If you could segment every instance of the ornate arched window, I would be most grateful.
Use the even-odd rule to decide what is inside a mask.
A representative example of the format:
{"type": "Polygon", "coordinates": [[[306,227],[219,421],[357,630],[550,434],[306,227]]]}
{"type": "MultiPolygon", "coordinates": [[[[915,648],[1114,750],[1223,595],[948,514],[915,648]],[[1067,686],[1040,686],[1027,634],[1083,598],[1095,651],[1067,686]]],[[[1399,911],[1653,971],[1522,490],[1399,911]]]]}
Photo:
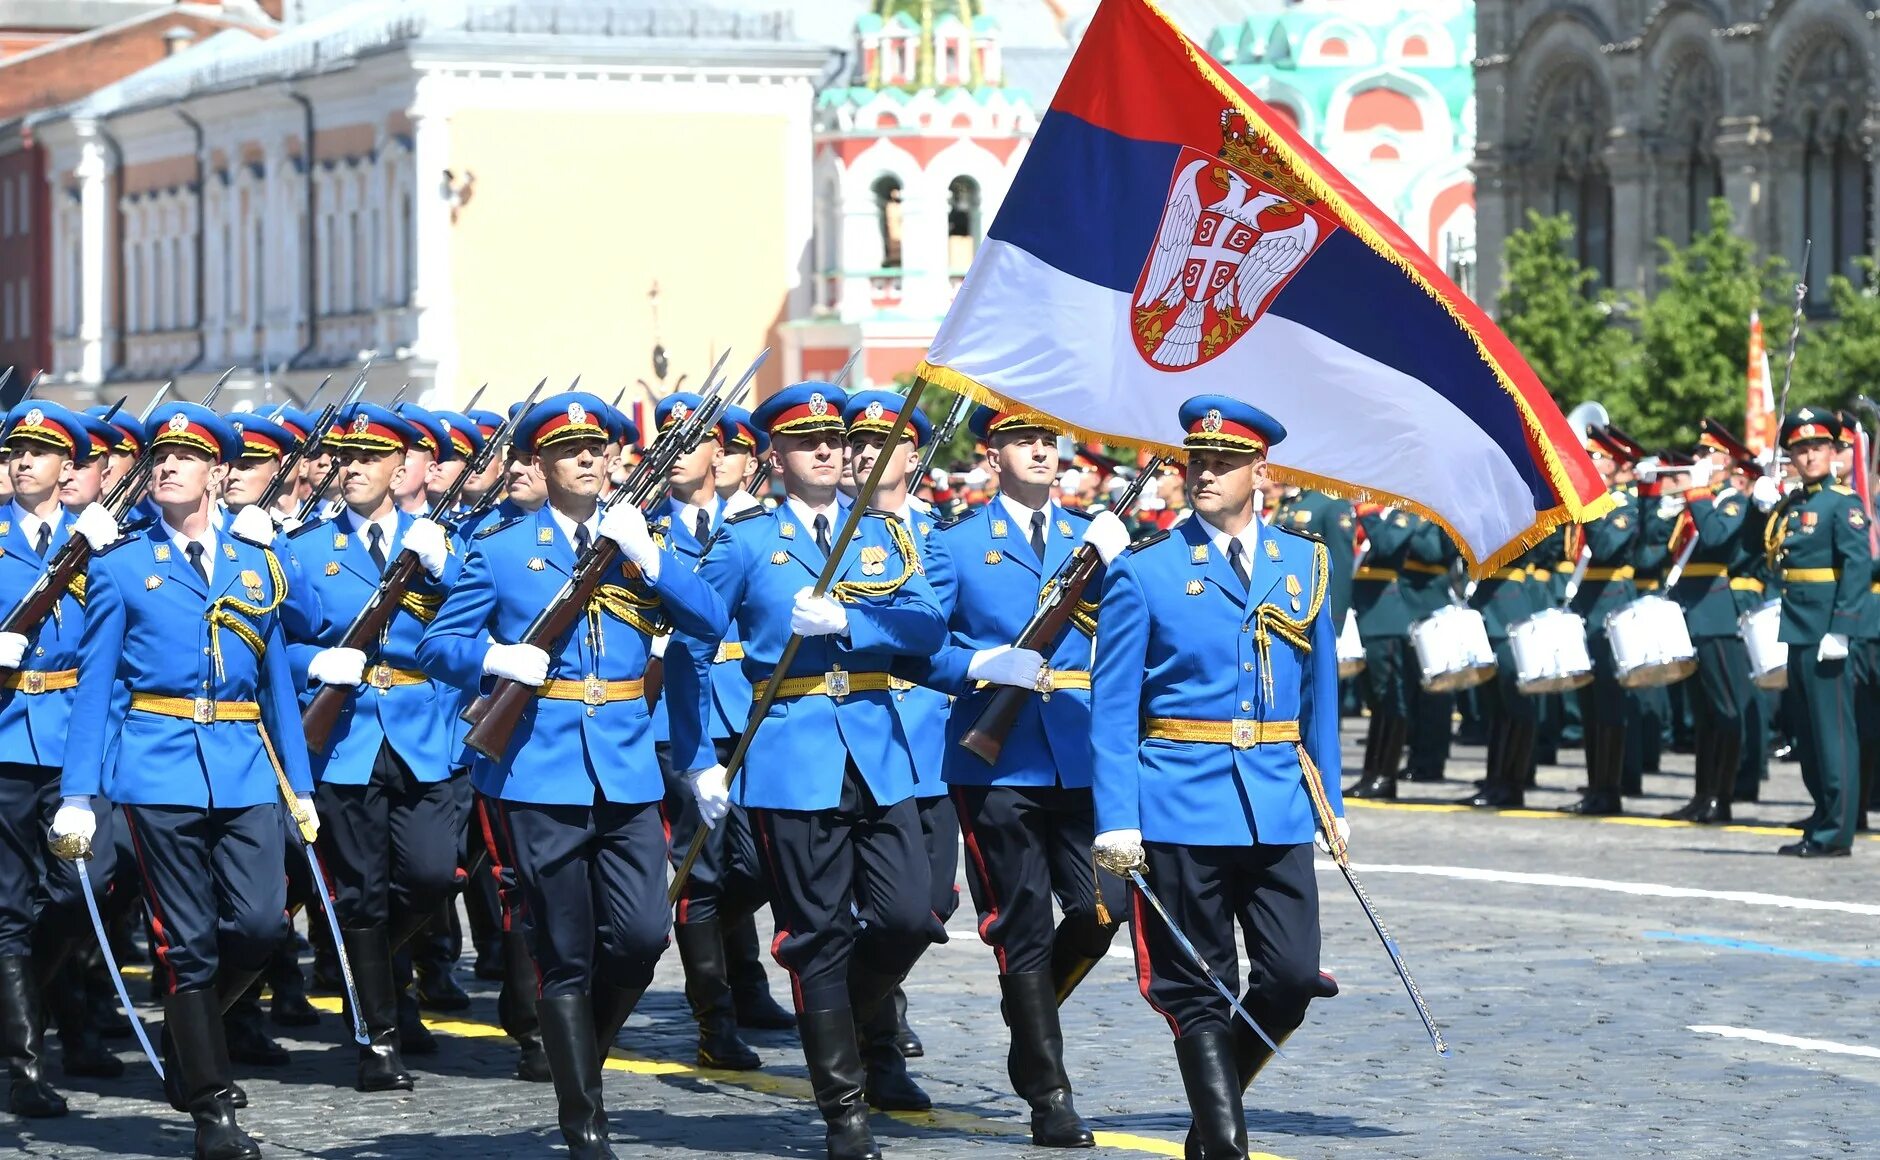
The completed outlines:
{"type": "Polygon", "coordinates": [[[1710,200],[1723,194],[1722,170],[1714,148],[1715,128],[1721,104],[1715,69],[1703,55],[1692,54],[1675,65],[1667,88],[1665,124],[1662,151],[1668,174],[1664,232],[1681,245],[1708,227],[1710,200]]]}
{"type": "Polygon", "coordinates": [[[1870,153],[1861,125],[1868,98],[1868,80],[1855,51],[1843,40],[1832,37],[1810,51],[1796,75],[1790,98],[1790,118],[1803,140],[1801,175],[1801,213],[1804,237],[1813,243],[1807,278],[1810,306],[1826,306],[1829,274],[1854,274],[1854,259],[1871,251],[1872,238],[1869,226],[1873,196],[1870,153]]]}
{"type": "Polygon", "coordinates": [[[949,267],[952,272],[963,272],[971,263],[981,238],[981,190],[978,182],[969,176],[958,176],[949,184],[949,192],[948,226],[949,267]]]}
{"type": "Polygon", "coordinates": [[[894,175],[884,175],[871,186],[876,202],[882,242],[882,258],[879,268],[897,270],[902,266],[902,182],[894,175]]]}
{"type": "Polygon", "coordinates": [[[1608,130],[1608,113],[1596,79],[1589,70],[1580,67],[1556,78],[1545,90],[1537,111],[1537,156],[1549,177],[1548,212],[1566,214],[1575,222],[1574,256],[1597,276],[1597,285],[1609,285],[1612,278],[1612,186],[1601,153],[1608,130]]]}

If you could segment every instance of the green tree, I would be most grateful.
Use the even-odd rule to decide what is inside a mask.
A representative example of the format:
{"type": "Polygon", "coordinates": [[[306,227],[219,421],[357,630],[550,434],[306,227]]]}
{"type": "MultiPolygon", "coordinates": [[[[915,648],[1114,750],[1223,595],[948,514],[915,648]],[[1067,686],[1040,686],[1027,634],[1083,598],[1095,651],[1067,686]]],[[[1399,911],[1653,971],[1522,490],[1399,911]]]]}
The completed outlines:
{"type": "Polygon", "coordinates": [[[1612,291],[1595,292],[1596,275],[1572,257],[1573,221],[1565,214],[1548,217],[1529,210],[1526,227],[1511,234],[1504,245],[1504,282],[1500,298],[1498,323],[1563,409],[1591,400],[1607,404],[1638,377],[1639,347],[1632,332],[1615,321],[1627,305],[1612,291]]]}
{"type": "MultiPolygon", "coordinates": [[[[1832,316],[1803,324],[1788,403],[1791,408],[1804,403],[1851,409],[1859,394],[1880,397],[1880,269],[1870,257],[1857,258],[1858,280],[1838,274],[1831,276],[1827,289],[1832,316]]],[[[1766,340],[1770,345],[1774,389],[1779,395],[1790,317],[1788,309],[1765,315],[1766,340]]]]}
{"type": "Polygon", "coordinates": [[[1640,331],[1645,358],[1643,383],[1607,404],[1616,424],[1648,446],[1694,442],[1699,418],[1710,415],[1734,430],[1741,428],[1745,405],[1749,317],[1752,310],[1761,310],[1765,318],[1788,315],[1779,307],[1792,287],[1784,260],[1774,257],[1758,258],[1751,242],[1733,232],[1730,203],[1720,198],[1710,201],[1708,227],[1683,248],[1661,237],[1656,293],[1642,305],[1640,331]]]}

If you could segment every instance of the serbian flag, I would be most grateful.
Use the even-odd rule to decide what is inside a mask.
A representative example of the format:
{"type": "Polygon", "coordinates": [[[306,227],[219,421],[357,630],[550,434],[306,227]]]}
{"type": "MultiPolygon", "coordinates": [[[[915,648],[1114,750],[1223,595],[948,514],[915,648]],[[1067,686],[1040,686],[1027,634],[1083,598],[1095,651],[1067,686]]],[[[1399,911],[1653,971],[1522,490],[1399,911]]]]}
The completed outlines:
{"type": "Polygon", "coordinates": [[[1769,450],[1776,442],[1780,419],[1775,413],[1776,404],[1773,394],[1770,365],[1758,312],[1752,310],[1750,317],[1747,395],[1746,399],[1745,444],[1759,455],[1769,450]]]}
{"type": "Polygon", "coordinates": [[[1509,342],[1397,226],[1146,0],[1103,0],[919,372],[930,381],[980,400],[1044,411],[1088,439],[1179,449],[1178,405],[1196,393],[1225,393],[1266,409],[1290,432],[1273,453],[1276,474],[1302,485],[1409,507],[1443,524],[1477,572],[1502,565],[1563,521],[1595,518],[1612,504],[1590,460],[1548,393],[1509,342]]]}

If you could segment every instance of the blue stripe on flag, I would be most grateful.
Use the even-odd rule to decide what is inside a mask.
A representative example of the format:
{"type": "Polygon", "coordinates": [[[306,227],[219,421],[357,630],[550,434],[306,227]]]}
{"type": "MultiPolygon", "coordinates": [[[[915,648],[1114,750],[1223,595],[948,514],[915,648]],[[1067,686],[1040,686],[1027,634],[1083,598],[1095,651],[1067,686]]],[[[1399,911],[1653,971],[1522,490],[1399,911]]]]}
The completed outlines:
{"type": "MultiPolygon", "coordinates": [[[[1346,230],[1335,231],[1273,301],[1268,311],[1317,332],[1355,352],[1420,381],[1455,405],[1500,446],[1527,484],[1537,511],[1551,508],[1555,502],[1542,468],[1529,451],[1526,427],[1511,395],[1501,386],[1466,331],[1434,298],[1410,281],[1398,267],[1346,230]]],[[[1067,275],[1131,296],[1155,241],[1180,148],[1176,145],[1124,137],[1053,109],[1046,113],[988,236],[1020,248],[1067,275]]]]}

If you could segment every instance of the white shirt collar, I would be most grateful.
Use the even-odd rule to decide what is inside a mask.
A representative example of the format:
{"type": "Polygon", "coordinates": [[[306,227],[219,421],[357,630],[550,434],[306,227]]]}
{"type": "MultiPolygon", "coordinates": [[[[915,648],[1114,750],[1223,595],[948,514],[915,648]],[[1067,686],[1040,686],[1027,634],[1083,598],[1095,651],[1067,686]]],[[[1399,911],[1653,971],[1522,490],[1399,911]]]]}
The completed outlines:
{"type": "Polygon", "coordinates": [[[379,518],[369,520],[348,508],[343,509],[348,527],[361,539],[362,544],[369,547],[369,540],[366,534],[367,526],[376,526],[380,528],[383,539],[383,550],[389,555],[392,551],[398,531],[398,511],[395,504],[391,511],[379,518]]]}
{"type": "Polygon", "coordinates": [[[1257,514],[1238,535],[1231,535],[1219,529],[1204,517],[1195,512],[1194,516],[1208,532],[1210,545],[1225,559],[1231,559],[1228,554],[1229,543],[1238,539],[1244,553],[1245,565],[1251,575],[1256,550],[1260,539],[1261,521],[1257,514]]]}
{"type": "Polygon", "coordinates": [[[576,529],[583,526],[588,529],[590,545],[598,535],[599,509],[598,504],[593,515],[586,521],[578,522],[550,504],[547,505],[550,516],[570,545],[576,546],[576,529]]]}
{"type": "Polygon", "coordinates": [[[1020,530],[1023,535],[1028,537],[1030,533],[1031,521],[1034,514],[1042,514],[1046,516],[1046,523],[1049,524],[1049,500],[1043,509],[1035,509],[1027,507],[1001,491],[998,499],[1020,530]]]}
{"type": "Polygon", "coordinates": [[[159,524],[187,564],[188,558],[187,546],[193,542],[203,545],[203,564],[212,583],[216,565],[217,532],[212,521],[201,536],[192,538],[168,524],[167,520],[159,516],[159,524]]]}
{"type": "Polygon", "coordinates": [[[36,544],[37,536],[41,526],[49,526],[56,530],[64,514],[62,508],[52,521],[46,521],[23,508],[17,501],[11,501],[9,505],[12,510],[11,515],[14,522],[25,536],[29,544],[36,544]]]}
{"type": "Polygon", "coordinates": [[[722,504],[718,497],[714,494],[707,506],[696,505],[682,502],[678,504],[680,521],[688,532],[695,532],[699,512],[704,511],[708,518],[708,528],[716,528],[719,523],[719,516],[722,504]]]}
{"type": "Polygon", "coordinates": [[[807,530],[813,529],[815,517],[821,515],[827,518],[832,539],[840,521],[840,500],[833,500],[823,508],[814,508],[798,497],[792,496],[786,500],[787,505],[800,519],[807,530]]]}

